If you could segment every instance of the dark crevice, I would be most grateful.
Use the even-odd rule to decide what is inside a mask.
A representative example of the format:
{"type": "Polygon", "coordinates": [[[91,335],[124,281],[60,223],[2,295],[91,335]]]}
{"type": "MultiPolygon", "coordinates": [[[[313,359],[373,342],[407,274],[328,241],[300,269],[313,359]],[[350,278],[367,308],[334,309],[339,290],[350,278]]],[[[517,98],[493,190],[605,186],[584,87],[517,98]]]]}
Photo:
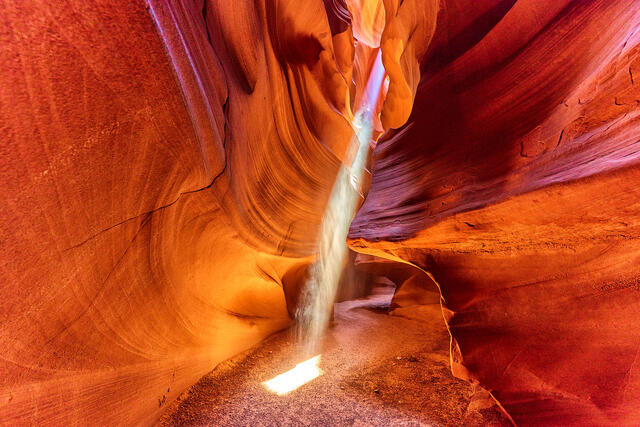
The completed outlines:
{"type": "MultiPolygon", "coordinates": [[[[424,63],[422,64],[423,74],[432,76],[476,45],[500,22],[516,3],[516,0],[502,0],[477,17],[458,33],[450,37],[444,28],[447,28],[444,16],[438,19],[444,19],[443,23],[438,22],[438,27],[442,26],[443,30],[437,30],[448,36],[445,39],[445,43],[434,43],[433,46],[424,58],[424,63]]],[[[441,7],[440,15],[447,10],[446,4],[441,7]]],[[[438,33],[434,35],[436,42],[438,41],[438,33]]]]}
{"type": "Polygon", "coordinates": [[[220,311],[223,312],[228,315],[231,316],[244,320],[250,321],[251,320],[266,320],[270,318],[263,316],[246,314],[234,311],[229,309],[223,308],[219,308],[220,311]]]}
{"type": "Polygon", "coordinates": [[[556,148],[559,146],[562,140],[564,132],[564,130],[563,128],[559,136],[556,146],[556,148]]]}
{"type": "Polygon", "coordinates": [[[222,108],[223,114],[225,119],[223,133],[224,133],[223,138],[223,151],[225,154],[225,166],[223,167],[226,167],[226,157],[227,159],[226,150],[226,144],[228,136],[228,119],[229,101],[230,99],[227,91],[227,96],[224,103],[223,102],[222,108]]]}
{"type": "Polygon", "coordinates": [[[65,252],[79,247],[94,239],[100,235],[112,229],[124,224],[135,220],[146,215],[150,215],[156,212],[171,206],[178,202],[183,195],[195,193],[209,189],[222,174],[225,171],[227,163],[225,157],[225,163],[223,169],[212,179],[211,183],[206,186],[201,188],[180,193],[175,200],[167,204],[124,220],[116,224],[102,230],[92,235],[78,244],[73,245],[68,248],[64,249],[65,252]]]}
{"type": "Polygon", "coordinates": [[[207,0],[204,0],[203,3],[202,14],[204,22],[204,25],[208,40],[210,45],[213,45],[212,41],[207,22],[207,0]]]}
{"type": "Polygon", "coordinates": [[[258,274],[268,281],[271,281],[281,286],[281,279],[276,276],[274,276],[268,272],[262,267],[258,264],[256,264],[256,266],[258,270],[258,274]]]}

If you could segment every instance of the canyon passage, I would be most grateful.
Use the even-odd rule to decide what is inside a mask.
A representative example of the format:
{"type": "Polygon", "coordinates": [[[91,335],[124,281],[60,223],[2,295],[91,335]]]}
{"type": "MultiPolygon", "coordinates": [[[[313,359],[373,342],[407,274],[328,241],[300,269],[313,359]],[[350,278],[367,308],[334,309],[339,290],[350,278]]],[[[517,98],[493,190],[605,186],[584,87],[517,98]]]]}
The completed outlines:
{"type": "Polygon", "coordinates": [[[53,2],[2,0],[0,52],[0,184],[0,425],[639,425],[640,418],[640,1],[592,0],[130,0],[53,2]]]}

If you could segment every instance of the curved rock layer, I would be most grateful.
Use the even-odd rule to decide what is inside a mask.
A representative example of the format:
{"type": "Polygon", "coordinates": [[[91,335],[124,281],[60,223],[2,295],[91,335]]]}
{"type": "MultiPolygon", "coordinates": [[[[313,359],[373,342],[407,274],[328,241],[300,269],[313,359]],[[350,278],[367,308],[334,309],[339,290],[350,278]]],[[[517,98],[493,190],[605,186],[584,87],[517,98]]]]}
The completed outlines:
{"type": "Polygon", "coordinates": [[[155,421],[168,402],[220,362],[290,324],[281,278],[309,262],[322,212],[351,135],[349,95],[354,46],[346,29],[333,38],[322,1],[307,2],[304,13],[291,1],[135,1],[117,0],[98,4],[83,2],[3,2],[0,101],[3,134],[8,138],[0,149],[0,176],[5,200],[0,211],[2,294],[0,304],[0,423],[64,423],[99,419],[100,424],[137,424],[155,421]]]}
{"type": "Polygon", "coordinates": [[[0,212],[1,270],[0,335],[0,422],[10,424],[64,424],[98,419],[101,424],[147,424],[156,420],[166,403],[219,363],[289,324],[298,289],[313,258],[318,226],[339,166],[350,163],[351,119],[365,96],[362,90],[379,48],[388,74],[375,131],[400,128],[383,136],[375,151],[371,190],[351,228],[351,247],[403,263],[393,263],[352,255],[354,266],[368,280],[389,280],[400,286],[393,307],[434,303],[433,282],[439,284],[446,321],[452,336],[453,373],[488,388],[518,423],[634,424],[640,420],[639,289],[638,106],[640,102],[640,9],[636,1],[502,0],[307,0],[303,9],[297,0],[166,0],[91,2],[4,2],[2,3],[0,114],[5,143],[0,146],[0,177],[5,197],[0,212]],[[430,274],[422,277],[407,262],[430,274]]]}
{"type": "Polygon", "coordinates": [[[422,78],[409,124],[377,144],[371,191],[352,225],[350,245],[353,249],[412,263],[430,273],[441,288],[445,318],[453,337],[452,358],[454,373],[490,390],[516,422],[523,424],[634,425],[640,421],[640,329],[636,328],[640,317],[640,200],[637,188],[640,181],[640,115],[640,10],[638,2],[507,1],[469,2],[443,0],[433,41],[422,61],[422,78]]]}

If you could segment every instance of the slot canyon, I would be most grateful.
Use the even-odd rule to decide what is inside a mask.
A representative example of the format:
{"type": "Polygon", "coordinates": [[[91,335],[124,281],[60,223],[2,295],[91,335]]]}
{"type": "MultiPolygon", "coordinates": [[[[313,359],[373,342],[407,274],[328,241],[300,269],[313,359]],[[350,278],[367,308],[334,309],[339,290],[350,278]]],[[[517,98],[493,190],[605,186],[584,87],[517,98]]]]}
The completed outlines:
{"type": "Polygon", "coordinates": [[[0,5],[0,185],[0,425],[227,425],[638,426],[640,417],[640,0],[1,0],[0,5]]]}

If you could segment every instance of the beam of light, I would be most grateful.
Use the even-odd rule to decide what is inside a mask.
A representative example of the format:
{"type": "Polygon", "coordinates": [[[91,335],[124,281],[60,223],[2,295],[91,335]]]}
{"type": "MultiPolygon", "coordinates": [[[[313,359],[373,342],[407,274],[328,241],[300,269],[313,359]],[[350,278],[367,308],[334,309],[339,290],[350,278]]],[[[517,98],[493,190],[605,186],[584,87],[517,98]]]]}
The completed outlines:
{"type": "Polygon", "coordinates": [[[357,153],[349,169],[342,165],[338,174],[324,214],[320,229],[317,258],[310,271],[310,278],[304,286],[301,296],[301,302],[296,313],[299,339],[304,354],[312,354],[319,351],[319,347],[330,320],[338,284],[348,252],[346,241],[350,225],[356,210],[358,199],[363,192],[362,179],[373,133],[373,119],[385,73],[379,51],[368,81],[363,102],[355,116],[353,123],[355,134],[349,146],[357,153]]]}
{"type": "Polygon", "coordinates": [[[269,380],[262,383],[267,389],[279,395],[284,395],[292,391],[322,375],[323,371],[319,368],[320,354],[305,361],[298,364],[292,369],[269,380]]]}

